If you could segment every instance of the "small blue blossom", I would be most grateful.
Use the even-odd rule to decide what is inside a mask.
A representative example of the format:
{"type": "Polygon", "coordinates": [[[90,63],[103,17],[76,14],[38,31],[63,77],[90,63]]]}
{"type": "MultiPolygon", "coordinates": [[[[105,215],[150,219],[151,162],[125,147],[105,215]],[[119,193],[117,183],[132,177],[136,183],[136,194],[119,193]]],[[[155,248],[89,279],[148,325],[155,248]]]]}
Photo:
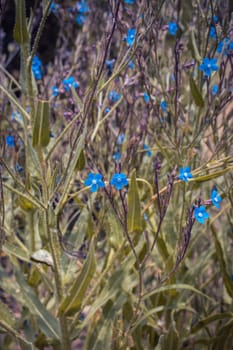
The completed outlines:
{"type": "Polygon", "coordinates": [[[52,2],[50,6],[50,11],[56,14],[57,13],[58,13],[60,6],[61,5],[54,3],[56,2],[52,2]]]}
{"type": "Polygon", "coordinates": [[[217,38],[216,28],[213,26],[211,26],[210,31],[210,35],[209,33],[210,37],[210,38],[215,39],[217,38]]]}
{"type": "Polygon", "coordinates": [[[15,144],[14,136],[10,135],[7,135],[6,138],[6,145],[11,148],[12,148],[16,145],[15,144]]]}
{"type": "Polygon", "coordinates": [[[70,78],[64,79],[62,81],[65,91],[69,91],[71,87],[78,88],[79,86],[78,82],[76,82],[73,76],[68,77],[70,78]]]}
{"type": "Polygon", "coordinates": [[[128,181],[126,175],[122,173],[115,173],[112,177],[110,181],[110,184],[116,188],[117,190],[121,190],[123,187],[128,185],[128,181]]]}
{"type": "Polygon", "coordinates": [[[119,134],[119,135],[117,139],[117,144],[120,145],[124,143],[125,137],[125,135],[126,134],[123,133],[119,134]]]}
{"type": "Polygon", "coordinates": [[[130,60],[128,64],[128,68],[133,69],[135,68],[135,65],[133,61],[134,60],[130,60]]]}
{"type": "Polygon", "coordinates": [[[219,68],[217,64],[217,58],[214,58],[210,59],[206,57],[203,60],[202,64],[199,66],[199,70],[204,72],[204,74],[206,77],[210,77],[212,71],[218,71],[219,68]]]}
{"type": "Polygon", "coordinates": [[[114,160],[117,161],[121,159],[121,153],[119,152],[114,152],[113,157],[114,160]]]}
{"type": "Polygon", "coordinates": [[[200,206],[200,207],[195,208],[194,213],[194,217],[199,223],[204,224],[205,220],[209,218],[209,215],[207,211],[206,213],[206,208],[204,206],[200,206]]]}
{"type": "Polygon", "coordinates": [[[106,114],[110,112],[110,108],[108,107],[107,107],[104,112],[106,114]]]}
{"type": "Polygon", "coordinates": [[[16,112],[13,111],[11,115],[11,120],[22,121],[23,119],[23,118],[20,112],[14,111],[16,112]]]}
{"type": "Polygon", "coordinates": [[[182,168],[180,168],[179,176],[178,177],[179,179],[184,181],[186,182],[190,181],[188,180],[194,177],[193,176],[190,170],[191,170],[189,166],[182,168]]]}
{"type": "Polygon", "coordinates": [[[106,186],[102,180],[102,175],[98,173],[97,174],[91,173],[90,172],[84,183],[86,186],[90,186],[90,191],[93,192],[97,192],[99,188],[102,188],[106,186]]]}
{"type": "Polygon", "coordinates": [[[111,102],[116,102],[121,98],[121,94],[115,91],[115,90],[111,90],[108,96],[108,97],[111,102]]]}
{"type": "Polygon", "coordinates": [[[223,52],[225,56],[227,55],[231,55],[233,51],[233,41],[229,41],[231,40],[227,37],[225,39],[219,42],[217,47],[216,50],[217,53],[220,54],[223,52]]]}
{"type": "Polygon", "coordinates": [[[110,73],[112,73],[113,68],[115,61],[115,59],[110,59],[112,60],[106,60],[105,63],[110,73]]]}
{"type": "Polygon", "coordinates": [[[176,22],[171,22],[169,23],[168,24],[168,30],[169,34],[173,36],[176,35],[178,28],[178,26],[176,22]]]}
{"type": "Polygon", "coordinates": [[[213,21],[216,23],[218,23],[219,20],[217,15],[214,15],[213,17],[213,21]]]}
{"type": "Polygon", "coordinates": [[[86,0],[83,0],[81,1],[76,4],[76,9],[77,7],[78,12],[82,14],[89,13],[89,11],[90,11],[87,3],[86,0]]]}
{"type": "Polygon", "coordinates": [[[148,145],[144,144],[143,147],[143,148],[146,152],[146,155],[149,157],[151,157],[152,153],[148,145]]]}
{"type": "Polygon", "coordinates": [[[145,91],[143,94],[144,101],[147,103],[149,103],[150,99],[150,97],[145,91]]]}
{"type": "Polygon", "coordinates": [[[59,89],[55,86],[53,86],[51,87],[53,96],[56,97],[59,95],[59,89]]]}
{"type": "Polygon", "coordinates": [[[16,172],[20,173],[23,172],[23,168],[20,164],[16,163],[16,172]]]}
{"type": "Polygon", "coordinates": [[[126,4],[133,5],[134,4],[134,0],[124,0],[125,5],[126,4]]]}
{"type": "Polygon", "coordinates": [[[41,80],[43,75],[42,64],[41,60],[39,59],[37,55],[36,54],[33,58],[32,63],[32,69],[34,76],[36,80],[41,80]]]}
{"type": "Polygon", "coordinates": [[[167,110],[167,102],[163,100],[162,102],[161,100],[160,106],[163,112],[166,112],[167,110]]]}
{"type": "Polygon", "coordinates": [[[212,87],[211,91],[213,95],[216,95],[218,91],[219,87],[217,84],[214,84],[212,87]]]}
{"type": "Polygon", "coordinates": [[[211,200],[213,204],[216,208],[220,209],[220,204],[219,204],[222,200],[221,196],[218,193],[217,189],[215,188],[214,188],[211,193],[211,200]]]}
{"type": "Polygon", "coordinates": [[[79,26],[83,26],[83,25],[85,22],[87,18],[87,16],[82,14],[78,14],[76,17],[75,22],[76,20],[76,22],[79,26]]]}
{"type": "Polygon", "coordinates": [[[136,33],[136,29],[134,28],[130,29],[128,29],[127,36],[125,38],[126,43],[127,41],[128,46],[132,46],[135,40],[136,33]]]}
{"type": "Polygon", "coordinates": [[[144,213],[144,220],[147,221],[148,221],[149,218],[147,213],[144,213]]]}

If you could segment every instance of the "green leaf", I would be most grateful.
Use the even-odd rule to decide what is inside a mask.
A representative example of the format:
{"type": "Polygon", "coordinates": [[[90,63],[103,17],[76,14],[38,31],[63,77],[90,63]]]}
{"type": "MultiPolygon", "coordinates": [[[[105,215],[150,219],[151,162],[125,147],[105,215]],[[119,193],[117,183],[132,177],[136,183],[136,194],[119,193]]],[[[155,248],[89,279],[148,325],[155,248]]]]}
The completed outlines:
{"type": "Polygon", "coordinates": [[[15,0],[16,11],[15,13],[16,19],[13,33],[15,41],[20,44],[24,44],[29,42],[29,35],[27,27],[26,17],[26,13],[25,0],[17,0],[16,2],[15,0]]]}
{"type": "Polygon", "coordinates": [[[215,242],[215,246],[218,260],[220,264],[220,267],[221,271],[222,271],[224,284],[228,293],[231,298],[233,298],[233,282],[231,279],[227,270],[226,262],[225,262],[223,250],[220,242],[217,236],[217,234],[213,225],[211,225],[211,229],[214,237],[215,242]]]}
{"type": "Polygon", "coordinates": [[[5,242],[3,248],[3,250],[7,255],[11,255],[20,259],[23,261],[30,263],[29,253],[28,252],[25,247],[25,251],[23,248],[11,243],[5,242]]]}
{"type": "Polygon", "coordinates": [[[206,328],[207,325],[213,322],[226,319],[228,318],[232,319],[233,317],[233,313],[227,312],[223,313],[220,313],[206,317],[205,319],[201,319],[196,325],[191,328],[191,333],[195,333],[202,329],[202,328],[206,328]]]}
{"type": "Polygon", "coordinates": [[[49,126],[50,112],[49,101],[39,100],[38,100],[36,113],[35,118],[35,120],[33,130],[33,146],[34,148],[38,146],[45,147],[47,146],[50,140],[50,124],[49,126]]]}
{"type": "Polygon", "coordinates": [[[87,124],[86,122],[83,131],[78,140],[76,148],[74,152],[74,154],[70,164],[67,166],[66,173],[65,181],[63,191],[60,199],[55,211],[56,216],[57,215],[66,201],[69,192],[68,190],[71,182],[74,175],[78,160],[83,149],[84,144],[87,130],[87,124]]]}
{"type": "Polygon", "coordinates": [[[15,320],[13,315],[9,309],[6,305],[7,304],[5,304],[0,301],[0,319],[5,321],[5,323],[9,326],[14,328],[15,326],[16,321],[15,320]]]}
{"type": "Polygon", "coordinates": [[[16,321],[13,315],[6,305],[4,304],[0,301],[0,325],[7,333],[12,335],[13,336],[18,340],[20,344],[22,349],[28,350],[35,349],[32,343],[29,342],[25,339],[15,330],[16,326],[16,321]]]}
{"type": "Polygon", "coordinates": [[[123,229],[118,218],[114,213],[112,209],[110,208],[107,212],[105,216],[106,220],[106,232],[108,232],[107,236],[111,245],[116,249],[118,249],[121,245],[124,239],[124,234],[123,229]]]}
{"type": "Polygon", "coordinates": [[[53,317],[50,313],[40,301],[34,291],[26,282],[19,272],[16,272],[16,280],[20,287],[25,303],[29,309],[31,314],[35,315],[37,319],[37,322],[41,330],[48,338],[55,339],[60,339],[60,329],[59,324],[57,319],[53,317]]]}
{"type": "Polygon", "coordinates": [[[136,178],[136,170],[134,169],[131,176],[129,189],[128,198],[128,205],[127,224],[128,230],[129,232],[142,231],[142,221],[140,205],[140,200],[138,188],[136,178]]]}
{"type": "Polygon", "coordinates": [[[202,61],[202,59],[200,55],[199,51],[197,47],[196,39],[195,38],[195,34],[194,30],[191,30],[191,34],[189,39],[189,43],[188,46],[192,53],[192,55],[195,59],[197,62],[201,63],[202,61]]]}
{"type": "Polygon", "coordinates": [[[190,285],[186,284],[174,284],[172,285],[167,285],[163,287],[158,288],[147,293],[143,296],[143,300],[144,300],[150,297],[155,294],[157,294],[163,292],[169,291],[173,289],[178,289],[189,290],[198,294],[206,298],[211,301],[214,301],[210,297],[200,291],[194,287],[190,285]]]}
{"type": "Polygon", "coordinates": [[[194,99],[195,104],[199,107],[202,107],[203,108],[205,104],[205,102],[193,78],[191,76],[190,78],[190,86],[192,95],[194,99]]]}
{"type": "Polygon", "coordinates": [[[82,150],[78,159],[77,164],[75,169],[76,171],[80,171],[84,169],[85,165],[85,160],[84,151],[82,150]]]}
{"type": "Polygon", "coordinates": [[[61,315],[72,315],[77,312],[82,304],[83,299],[85,296],[86,291],[94,275],[96,269],[96,265],[94,249],[94,245],[93,240],[91,243],[87,260],[85,262],[81,272],[72,286],[68,292],[66,297],[64,298],[59,307],[58,314],[61,315]]]}
{"type": "Polygon", "coordinates": [[[71,89],[72,95],[77,106],[80,112],[81,111],[83,110],[83,103],[79,97],[74,87],[72,85],[71,89]]]}

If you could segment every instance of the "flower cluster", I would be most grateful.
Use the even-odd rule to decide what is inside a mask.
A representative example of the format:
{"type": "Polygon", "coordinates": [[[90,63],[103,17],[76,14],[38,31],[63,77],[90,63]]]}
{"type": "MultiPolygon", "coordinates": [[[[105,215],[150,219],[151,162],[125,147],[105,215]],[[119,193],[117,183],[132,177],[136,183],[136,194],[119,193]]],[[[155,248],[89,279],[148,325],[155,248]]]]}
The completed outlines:
{"type": "Polygon", "coordinates": [[[32,69],[34,76],[36,80],[41,80],[43,76],[42,63],[40,59],[39,59],[37,55],[36,54],[33,58],[32,63],[32,69]]]}
{"type": "Polygon", "coordinates": [[[169,22],[168,25],[168,33],[173,36],[176,35],[176,34],[178,30],[178,26],[176,22],[169,22]]]}
{"type": "Polygon", "coordinates": [[[76,19],[76,23],[80,26],[82,26],[85,22],[87,18],[87,15],[90,11],[87,3],[86,0],[82,0],[82,1],[77,2],[76,7],[78,13],[76,19]]]}
{"type": "Polygon", "coordinates": [[[65,91],[69,91],[71,87],[78,88],[79,86],[78,82],[76,81],[75,80],[73,76],[69,76],[71,77],[62,80],[62,81],[65,91]]]}
{"type": "MultiPolygon", "coordinates": [[[[209,214],[206,210],[206,206],[202,205],[194,209],[194,217],[199,223],[204,224],[205,220],[209,218],[209,214]]],[[[221,196],[218,193],[217,189],[215,188],[214,187],[211,193],[211,198],[210,200],[213,205],[218,209],[220,209],[220,204],[222,200],[221,196]]]]}
{"type": "Polygon", "coordinates": [[[108,96],[109,101],[112,102],[116,102],[121,98],[121,94],[117,92],[114,90],[110,91],[110,92],[108,96]]]}
{"type": "Polygon", "coordinates": [[[126,35],[125,40],[128,46],[132,46],[134,43],[136,35],[136,29],[134,28],[130,29],[128,29],[127,36],[126,35]]]}
{"type": "MultiPolygon", "coordinates": [[[[104,188],[105,186],[105,184],[102,179],[102,175],[98,173],[94,174],[95,173],[89,173],[89,174],[85,181],[84,182],[85,185],[90,187],[90,191],[93,192],[97,192],[99,188],[104,188]]],[[[110,185],[114,187],[118,190],[122,190],[124,188],[122,187],[128,186],[128,180],[125,174],[121,173],[114,173],[110,181],[110,185]]]]}

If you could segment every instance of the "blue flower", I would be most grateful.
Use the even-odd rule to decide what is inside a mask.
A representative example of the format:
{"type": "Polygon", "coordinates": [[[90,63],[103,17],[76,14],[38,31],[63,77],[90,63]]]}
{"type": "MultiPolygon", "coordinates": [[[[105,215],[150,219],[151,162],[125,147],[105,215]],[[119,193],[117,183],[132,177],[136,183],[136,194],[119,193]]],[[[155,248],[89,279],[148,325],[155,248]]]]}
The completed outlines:
{"type": "Polygon", "coordinates": [[[218,193],[217,189],[215,188],[214,188],[211,193],[211,200],[213,204],[216,208],[220,209],[220,204],[219,204],[222,200],[221,196],[218,193]]]}
{"type": "Polygon", "coordinates": [[[128,185],[128,181],[126,175],[122,173],[115,173],[112,177],[110,181],[110,184],[116,188],[117,190],[121,190],[123,187],[128,185]]]}
{"type": "Polygon", "coordinates": [[[219,20],[217,15],[216,15],[213,16],[213,20],[216,24],[219,20]]]}
{"type": "Polygon", "coordinates": [[[163,112],[166,112],[167,110],[167,102],[163,100],[162,102],[161,100],[160,106],[163,112]]]}
{"type": "Polygon", "coordinates": [[[128,64],[128,68],[133,69],[134,69],[135,65],[133,61],[134,60],[130,60],[128,64]]]}
{"type": "Polygon", "coordinates": [[[121,156],[121,153],[119,152],[114,152],[113,157],[113,158],[115,161],[120,160],[121,156]]]}
{"type": "Polygon", "coordinates": [[[150,99],[150,96],[145,92],[143,93],[144,101],[147,103],[149,103],[150,99]]]}
{"type": "Polygon", "coordinates": [[[210,59],[206,57],[203,60],[202,64],[199,66],[199,70],[204,72],[204,75],[208,77],[211,75],[212,71],[217,71],[219,68],[217,64],[217,58],[214,58],[210,59]]]}
{"type": "Polygon", "coordinates": [[[146,152],[146,155],[149,157],[151,157],[152,153],[148,145],[144,144],[143,147],[143,148],[146,152]]]}
{"type": "Polygon", "coordinates": [[[187,167],[181,168],[180,167],[180,172],[178,177],[179,179],[184,181],[186,182],[190,181],[188,180],[194,177],[193,176],[190,170],[190,168],[188,165],[187,167]]]}
{"type": "Polygon", "coordinates": [[[89,8],[87,3],[86,0],[81,0],[83,1],[78,2],[76,5],[78,12],[82,14],[89,13],[89,8]]]}
{"type": "Polygon", "coordinates": [[[50,6],[50,11],[56,14],[57,13],[58,13],[60,6],[61,5],[54,3],[56,2],[52,2],[50,6]]]}
{"type": "Polygon", "coordinates": [[[102,180],[102,175],[98,173],[97,174],[91,173],[90,172],[84,183],[86,186],[90,186],[90,191],[93,192],[97,192],[98,189],[101,188],[105,187],[105,185],[103,181],[102,180]]]}
{"type": "Polygon", "coordinates": [[[111,72],[112,72],[115,61],[115,59],[110,59],[112,60],[106,60],[105,63],[111,74],[111,72]]]}
{"type": "Polygon", "coordinates": [[[51,87],[53,94],[54,95],[52,96],[57,97],[59,93],[59,89],[55,86],[53,86],[51,87]]]}
{"type": "Polygon", "coordinates": [[[121,94],[116,92],[117,91],[113,90],[109,93],[108,97],[111,102],[116,102],[121,98],[121,94]]]}
{"type": "Polygon", "coordinates": [[[125,135],[126,134],[123,133],[119,134],[119,135],[117,139],[117,144],[119,145],[123,144],[123,143],[125,139],[125,135]]]}
{"type": "Polygon", "coordinates": [[[213,95],[216,95],[218,91],[219,87],[217,84],[214,84],[212,87],[211,91],[213,95]]]}
{"type": "Polygon", "coordinates": [[[217,38],[217,35],[216,30],[214,26],[211,26],[210,31],[210,35],[209,33],[210,37],[210,38],[215,39],[217,38]]]}
{"type": "Polygon", "coordinates": [[[206,213],[206,208],[204,206],[200,206],[200,207],[195,208],[194,213],[194,217],[199,223],[204,224],[205,220],[209,218],[209,215],[207,211],[206,213]]]}
{"type": "Polygon", "coordinates": [[[16,145],[15,144],[14,136],[10,135],[7,135],[6,138],[6,145],[11,148],[12,148],[16,145]]]}
{"type": "Polygon", "coordinates": [[[134,0],[124,0],[125,4],[128,4],[133,5],[134,4],[134,0]]]}
{"type": "Polygon", "coordinates": [[[135,40],[136,33],[136,29],[134,28],[130,29],[128,29],[127,36],[125,37],[126,43],[127,41],[128,46],[132,46],[135,40]]]}
{"type": "Polygon", "coordinates": [[[16,163],[16,172],[21,173],[23,170],[23,168],[20,164],[16,163]]]}
{"type": "Polygon", "coordinates": [[[69,91],[71,87],[78,88],[79,86],[78,82],[76,82],[73,76],[68,77],[70,78],[64,79],[62,80],[65,91],[69,91]]]}
{"type": "Polygon", "coordinates": [[[176,22],[169,22],[168,25],[168,30],[169,34],[174,36],[177,32],[178,28],[178,26],[176,22]]]}
{"type": "Polygon", "coordinates": [[[108,106],[104,111],[105,115],[106,114],[110,112],[110,108],[108,106]]]}
{"type": "Polygon", "coordinates": [[[41,80],[43,75],[42,64],[41,60],[36,55],[33,57],[32,64],[32,69],[34,76],[36,80],[41,80]]]}
{"type": "Polygon", "coordinates": [[[78,25],[81,26],[84,24],[87,18],[87,16],[82,14],[79,14],[77,15],[75,20],[78,25]]]}

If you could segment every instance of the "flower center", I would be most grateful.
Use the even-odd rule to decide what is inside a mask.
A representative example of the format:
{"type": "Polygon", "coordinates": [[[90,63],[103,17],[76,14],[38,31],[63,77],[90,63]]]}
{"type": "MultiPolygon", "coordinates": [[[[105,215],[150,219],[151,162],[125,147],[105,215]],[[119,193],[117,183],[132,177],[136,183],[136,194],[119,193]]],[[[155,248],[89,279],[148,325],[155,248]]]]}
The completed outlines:
{"type": "Polygon", "coordinates": [[[117,182],[121,182],[121,178],[119,176],[117,179],[117,182]]]}
{"type": "Polygon", "coordinates": [[[92,184],[95,184],[93,185],[97,184],[97,180],[92,180],[92,184]]]}
{"type": "Polygon", "coordinates": [[[198,217],[203,217],[203,214],[202,213],[198,213],[198,217]]]}
{"type": "Polygon", "coordinates": [[[184,177],[187,177],[188,175],[188,173],[186,172],[184,172],[184,177]]]}
{"type": "Polygon", "coordinates": [[[210,68],[211,68],[211,64],[207,64],[207,67],[210,68]]]}

